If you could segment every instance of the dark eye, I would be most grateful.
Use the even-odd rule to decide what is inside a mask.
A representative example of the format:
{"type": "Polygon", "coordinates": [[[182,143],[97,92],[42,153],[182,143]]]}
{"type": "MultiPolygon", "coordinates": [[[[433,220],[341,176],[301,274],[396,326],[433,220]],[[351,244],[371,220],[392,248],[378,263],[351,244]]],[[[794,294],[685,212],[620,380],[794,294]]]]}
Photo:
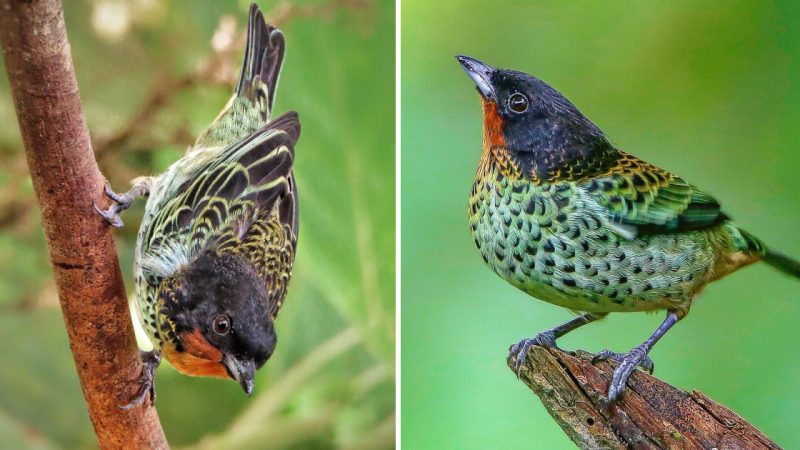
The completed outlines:
{"type": "Polygon", "coordinates": [[[518,93],[514,93],[509,97],[508,102],[508,106],[512,111],[517,113],[521,113],[525,112],[528,108],[529,103],[527,98],[522,94],[518,93]]]}
{"type": "Polygon", "coordinates": [[[217,334],[223,336],[227,334],[230,330],[230,321],[229,316],[222,314],[216,316],[213,320],[213,331],[217,334]]]}

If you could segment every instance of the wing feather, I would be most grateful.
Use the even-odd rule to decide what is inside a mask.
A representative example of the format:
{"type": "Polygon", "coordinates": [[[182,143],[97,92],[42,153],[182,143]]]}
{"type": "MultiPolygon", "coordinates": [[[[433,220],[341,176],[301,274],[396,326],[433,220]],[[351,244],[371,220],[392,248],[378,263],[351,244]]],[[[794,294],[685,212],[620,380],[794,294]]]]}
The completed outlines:
{"type": "MultiPolygon", "coordinates": [[[[298,115],[292,112],[283,115],[260,130],[238,143],[223,150],[218,158],[208,161],[177,189],[167,189],[172,193],[171,197],[162,201],[163,206],[148,223],[142,244],[143,261],[155,260],[152,255],[162,255],[165,249],[181,246],[189,249],[187,257],[181,257],[179,261],[189,261],[201,250],[233,235],[241,235],[247,231],[241,228],[267,219],[275,212],[280,215],[279,219],[292,233],[292,246],[296,244],[297,216],[296,193],[292,173],[294,158],[294,146],[300,130],[298,115]]],[[[165,270],[161,267],[153,273],[163,277],[165,270]]]]}
{"type": "Polygon", "coordinates": [[[727,218],[721,210],[720,204],[711,196],[671,173],[628,154],[620,152],[621,156],[618,165],[602,176],[581,182],[580,186],[607,211],[612,221],[620,225],[621,234],[629,238],[643,234],[686,231],[706,228],[717,224],[727,218]]]}

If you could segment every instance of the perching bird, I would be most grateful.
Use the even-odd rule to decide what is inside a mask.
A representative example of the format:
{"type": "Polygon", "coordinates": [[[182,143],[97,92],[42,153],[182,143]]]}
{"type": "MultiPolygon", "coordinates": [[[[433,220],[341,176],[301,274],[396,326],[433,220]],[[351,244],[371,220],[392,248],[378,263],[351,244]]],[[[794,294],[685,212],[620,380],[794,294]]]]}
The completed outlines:
{"type": "Polygon", "coordinates": [[[135,261],[136,296],[140,321],[156,350],[143,353],[144,368],[139,392],[127,408],[143,403],[146,397],[154,400],[153,375],[162,355],[178,370],[188,375],[230,378],[238,382],[249,396],[253,388],[254,372],[270,358],[277,344],[274,322],[284,300],[294,261],[298,229],[298,201],[293,175],[294,147],[300,132],[299,118],[293,111],[272,119],[272,107],[285,49],[283,32],[265,23],[261,12],[254,3],[250,9],[244,63],[234,94],[223,110],[181,159],[159,176],[138,178],[129,192],[119,196],[106,187],[106,194],[116,203],[100,214],[112,225],[122,226],[118,214],[138,196],[149,195],[136,246],[135,261]]]}
{"type": "Polygon", "coordinates": [[[581,326],[615,312],[667,310],[667,318],[645,342],[623,355],[604,350],[594,360],[610,358],[619,361],[607,397],[614,402],[624,390],[627,379],[637,365],[652,370],[652,362],[647,355],[655,343],[686,314],[704,286],[742,267],[762,260],[791,276],[800,277],[800,263],[775,252],[731,221],[714,198],[673,174],[612,146],[602,131],[561,94],[538,78],[520,72],[495,68],[467,56],[457,56],[458,61],[477,86],[483,109],[483,149],[468,204],[469,222],[474,240],[486,264],[505,280],[534,297],[585,314],[510,347],[519,370],[532,344],[556,348],[556,339],[581,326]]]}

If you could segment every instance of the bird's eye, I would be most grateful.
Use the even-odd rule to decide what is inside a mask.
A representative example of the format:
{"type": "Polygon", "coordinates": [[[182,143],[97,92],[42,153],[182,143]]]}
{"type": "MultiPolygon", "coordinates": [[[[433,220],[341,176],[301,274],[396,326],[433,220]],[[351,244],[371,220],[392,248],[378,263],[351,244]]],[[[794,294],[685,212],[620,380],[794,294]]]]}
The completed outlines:
{"type": "Polygon", "coordinates": [[[217,334],[223,336],[227,334],[230,330],[230,321],[229,316],[222,314],[216,316],[213,320],[213,331],[217,334]]]}
{"type": "Polygon", "coordinates": [[[528,108],[529,103],[527,98],[522,94],[518,93],[514,93],[509,97],[508,102],[508,106],[512,111],[517,113],[521,113],[525,112],[528,108]]]}

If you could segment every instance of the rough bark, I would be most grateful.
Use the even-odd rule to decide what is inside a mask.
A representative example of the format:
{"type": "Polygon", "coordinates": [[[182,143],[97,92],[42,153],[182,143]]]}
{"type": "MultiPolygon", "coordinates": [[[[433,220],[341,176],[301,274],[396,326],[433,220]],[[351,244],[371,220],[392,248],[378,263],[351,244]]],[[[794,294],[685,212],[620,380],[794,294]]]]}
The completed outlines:
{"type": "MultiPolygon", "coordinates": [[[[571,440],[583,449],[779,449],[780,447],[749,423],[726,407],[717,403],[698,391],[688,393],[637,370],[630,378],[622,399],[615,404],[608,405],[606,395],[614,368],[608,361],[592,365],[590,353],[580,352],[575,356],[556,350],[533,346],[519,374],[521,379],[540,399],[549,413],[571,440]]],[[[513,360],[508,358],[509,367],[513,367],[513,360]]]]}
{"type": "Polygon", "coordinates": [[[168,448],[155,408],[142,406],[125,412],[118,407],[128,402],[138,388],[136,381],[142,367],[127,304],[126,294],[110,229],[93,210],[92,201],[105,206],[102,190],[104,181],[96,165],[83,115],[64,24],[62,7],[59,0],[0,0],[0,40],[32,181],[41,210],[42,221],[66,327],[79,378],[98,440],[102,448],[168,448]]]}

